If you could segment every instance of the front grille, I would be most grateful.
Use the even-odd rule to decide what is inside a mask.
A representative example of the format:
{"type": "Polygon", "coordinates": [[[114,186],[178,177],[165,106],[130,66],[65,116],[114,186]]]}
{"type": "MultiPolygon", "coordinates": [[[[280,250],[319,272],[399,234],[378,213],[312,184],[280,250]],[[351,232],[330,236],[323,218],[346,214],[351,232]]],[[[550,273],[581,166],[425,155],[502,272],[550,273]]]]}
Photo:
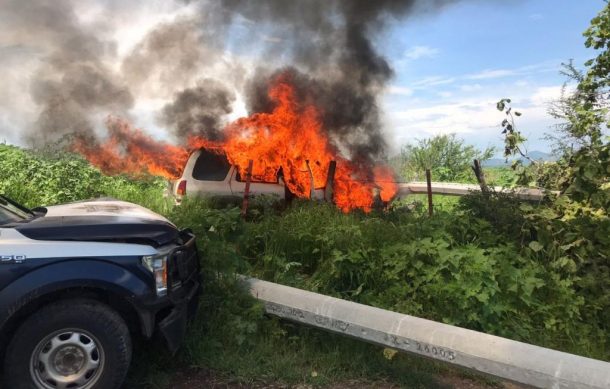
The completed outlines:
{"type": "Polygon", "coordinates": [[[189,232],[185,231],[180,235],[183,235],[183,240],[187,242],[183,245],[176,248],[169,254],[168,263],[168,275],[169,293],[176,292],[186,283],[192,281],[197,283],[199,270],[199,259],[194,235],[189,232]]]}
{"type": "Polygon", "coordinates": [[[190,250],[187,249],[183,250],[179,250],[173,253],[171,260],[171,265],[172,275],[175,281],[184,281],[188,280],[193,273],[197,271],[197,255],[196,250],[190,250]]]}

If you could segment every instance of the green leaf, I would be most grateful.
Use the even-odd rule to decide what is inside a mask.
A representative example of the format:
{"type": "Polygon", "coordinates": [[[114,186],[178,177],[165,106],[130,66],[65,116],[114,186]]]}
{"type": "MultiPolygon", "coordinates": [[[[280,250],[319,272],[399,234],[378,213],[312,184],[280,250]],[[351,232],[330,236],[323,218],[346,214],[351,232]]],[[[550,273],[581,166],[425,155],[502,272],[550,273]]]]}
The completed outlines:
{"type": "Polygon", "coordinates": [[[540,243],[536,241],[533,241],[528,244],[529,248],[531,249],[535,252],[540,252],[544,247],[544,246],[540,244],[540,243]]]}

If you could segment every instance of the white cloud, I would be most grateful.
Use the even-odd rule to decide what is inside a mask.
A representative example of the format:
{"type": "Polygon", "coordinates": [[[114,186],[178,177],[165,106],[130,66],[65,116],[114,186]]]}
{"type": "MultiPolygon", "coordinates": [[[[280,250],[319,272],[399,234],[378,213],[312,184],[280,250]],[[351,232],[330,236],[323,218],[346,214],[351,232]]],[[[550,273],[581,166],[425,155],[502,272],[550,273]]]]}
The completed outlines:
{"type": "Polygon", "coordinates": [[[432,86],[450,84],[454,82],[455,78],[450,77],[438,76],[433,76],[424,78],[412,83],[413,88],[422,88],[432,86]]]}
{"type": "Polygon", "coordinates": [[[398,86],[393,85],[388,88],[388,93],[393,95],[406,96],[410,96],[413,94],[413,90],[410,88],[399,86],[398,86]]]}
{"type": "Polygon", "coordinates": [[[534,21],[538,21],[544,19],[544,15],[543,15],[539,13],[534,13],[529,15],[528,14],[528,18],[534,21]]]}
{"type": "Polygon", "coordinates": [[[400,100],[391,94],[386,95],[384,123],[395,151],[403,144],[418,138],[424,138],[439,134],[456,133],[468,143],[480,148],[494,145],[499,151],[503,144],[500,123],[505,116],[495,108],[500,97],[511,97],[514,109],[523,114],[517,120],[517,126],[527,139],[526,145],[529,150],[548,150],[548,144],[542,139],[545,133],[551,133],[557,121],[548,115],[549,103],[561,96],[561,85],[540,85],[535,76],[541,73],[557,71],[559,61],[546,61],[539,63],[513,68],[489,69],[476,73],[451,76],[440,75],[427,77],[405,84],[413,91],[412,95],[400,100]]]}
{"type": "Polygon", "coordinates": [[[529,85],[529,82],[526,80],[520,80],[516,82],[515,85],[519,87],[524,87],[529,85]]]}
{"type": "MultiPolygon", "coordinates": [[[[487,93],[483,87],[476,94],[469,97],[460,96],[459,101],[455,98],[441,101],[432,101],[412,100],[410,108],[399,108],[386,114],[384,119],[390,135],[395,140],[391,143],[396,150],[403,144],[418,138],[424,138],[439,134],[445,134],[456,133],[468,143],[481,148],[493,145],[499,150],[502,146],[502,138],[500,124],[504,115],[496,109],[497,96],[494,89],[487,93]]],[[[528,150],[547,150],[548,146],[541,139],[544,133],[552,132],[551,126],[556,123],[548,114],[548,103],[561,95],[561,85],[543,86],[524,91],[522,87],[513,84],[505,89],[505,94],[513,99],[513,107],[523,114],[517,120],[518,128],[528,140],[527,145],[528,150]]]]}
{"type": "Polygon", "coordinates": [[[482,87],[480,84],[476,83],[474,84],[465,84],[460,86],[460,90],[464,92],[472,92],[477,91],[482,89],[482,87]]]}
{"type": "Polygon", "coordinates": [[[448,91],[441,91],[437,93],[438,95],[439,96],[443,98],[448,98],[453,96],[453,93],[448,91]]]}
{"type": "Polygon", "coordinates": [[[466,75],[465,78],[473,80],[491,79],[504,77],[516,75],[518,73],[514,70],[508,69],[494,69],[496,70],[487,69],[474,74],[466,75]]]}
{"type": "Polygon", "coordinates": [[[422,58],[432,58],[436,56],[439,52],[438,48],[434,48],[427,46],[413,46],[404,53],[404,58],[411,60],[416,60],[422,58]]]}
{"type": "Polygon", "coordinates": [[[394,122],[403,128],[416,127],[420,131],[431,134],[444,133],[471,133],[478,129],[493,126],[497,121],[497,112],[494,111],[495,103],[490,100],[485,101],[476,101],[461,103],[448,103],[425,106],[390,113],[390,120],[394,122]]]}
{"type": "MultiPolygon", "coordinates": [[[[455,89],[465,93],[472,93],[484,90],[488,84],[502,78],[519,77],[529,76],[541,73],[552,72],[557,72],[559,69],[558,63],[561,61],[547,61],[543,62],[510,69],[487,69],[474,73],[451,76],[442,75],[428,76],[407,84],[415,96],[419,90],[429,89],[436,86],[448,86],[456,83],[461,82],[460,86],[455,85],[455,89]]],[[[524,79],[515,81],[511,86],[526,87],[532,87],[532,83],[524,79]]],[[[521,88],[515,90],[521,93],[521,88]]],[[[436,93],[445,92],[444,90],[436,93]]]]}
{"type": "Polygon", "coordinates": [[[539,73],[550,72],[557,72],[559,68],[558,64],[562,61],[545,61],[545,62],[509,69],[487,69],[474,73],[463,76],[464,79],[477,80],[481,80],[501,78],[515,76],[520,76],[539,73]]]}
{"type": "MultiPolygon", "coordinates": [[[[548,106],[548,104],[560,98],[563,88],[562,86],[549,86],[547,87],[541,87],[537,88],[530,98],[531,103],[536,106],[548,106]]],[[[566,92],[569,93],[574,90],[574,86],[568,86],[566,92]]]]}

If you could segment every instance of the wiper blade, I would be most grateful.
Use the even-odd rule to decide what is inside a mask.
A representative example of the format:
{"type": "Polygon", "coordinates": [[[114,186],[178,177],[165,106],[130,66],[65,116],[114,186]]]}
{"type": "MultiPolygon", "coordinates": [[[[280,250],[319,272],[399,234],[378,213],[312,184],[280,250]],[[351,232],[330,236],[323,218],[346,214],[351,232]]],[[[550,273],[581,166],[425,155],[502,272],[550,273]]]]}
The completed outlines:
{"type": "Polygon", "coordinates": [[[15,207],[21,211],[31,215],[35,217],[35,213],[31,210],[25,207],[5,196],[1,194],[0,195],[0,203],[5,206],[11,205],[15,207]]]}

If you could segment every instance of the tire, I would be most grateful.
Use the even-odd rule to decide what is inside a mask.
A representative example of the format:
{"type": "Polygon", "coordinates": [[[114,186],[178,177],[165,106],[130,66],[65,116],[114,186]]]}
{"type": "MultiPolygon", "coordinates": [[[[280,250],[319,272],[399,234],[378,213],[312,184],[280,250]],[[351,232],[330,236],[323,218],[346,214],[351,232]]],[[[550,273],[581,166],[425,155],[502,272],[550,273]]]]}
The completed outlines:
{"type": "Polygon", "coordinates": [[[130,364],[132,351],[131,338],[127,326],[119,314],[106,305],[95,300],[71,299],[49,304],[33,314],[21,324],[12,338],[7,350],[4,367],[5,376],[3,384],[5,388],[18,389],[30,389],[37,388],[54,389],[66,387],[76,389],[104,389],[119,388],[124,380],[130,364]]]}

